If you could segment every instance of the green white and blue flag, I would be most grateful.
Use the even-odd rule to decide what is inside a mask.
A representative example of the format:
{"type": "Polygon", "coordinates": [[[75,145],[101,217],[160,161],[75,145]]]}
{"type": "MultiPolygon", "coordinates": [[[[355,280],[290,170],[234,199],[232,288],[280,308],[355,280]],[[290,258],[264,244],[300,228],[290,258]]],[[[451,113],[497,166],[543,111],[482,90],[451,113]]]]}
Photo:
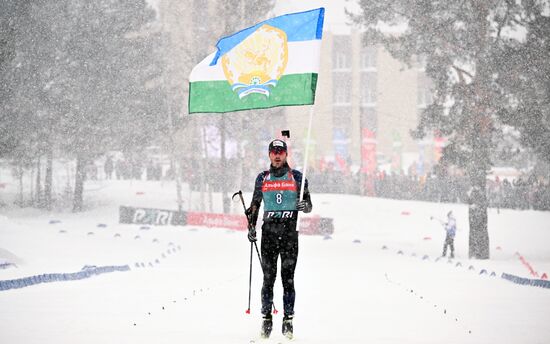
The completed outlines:
{"type": "Polygon", "coordinates": [[[308,105],[314,103],[321,52],[321,44],[324,15],[324,8],[283,15],[262,22],[219,40],[217,44],[217,51],[207,57],[194,68],[190,75],[189,100],[189,113],[215,113],[293,105],[308,105]]]}

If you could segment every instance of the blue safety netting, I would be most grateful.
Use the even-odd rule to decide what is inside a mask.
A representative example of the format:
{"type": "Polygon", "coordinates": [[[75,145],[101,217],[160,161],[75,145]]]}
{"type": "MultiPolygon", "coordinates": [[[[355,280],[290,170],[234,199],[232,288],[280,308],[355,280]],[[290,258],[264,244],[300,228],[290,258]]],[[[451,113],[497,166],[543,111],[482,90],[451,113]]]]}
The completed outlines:
{"type": "Polygon", "coordinates": [[[42,283],[46,283],[60,281],[66,281],[86,279],[95,275],[120,271],[129,271],[130,267],[126,264],[121,266],[105,266],[101,267],[91,266],[85,266],[81,271],[70,273],[56,273],[36,275],[12,280],[0,280],[0,291],[22,288],[42,283]]]}
{"type": "Polygon", "coordinates": [[[550,281],[546,280],[525,278],[513,275],[512,274],[502,273],[501,278],[505,279],[517,284],[541,287],[550,289],[550,281]]]}

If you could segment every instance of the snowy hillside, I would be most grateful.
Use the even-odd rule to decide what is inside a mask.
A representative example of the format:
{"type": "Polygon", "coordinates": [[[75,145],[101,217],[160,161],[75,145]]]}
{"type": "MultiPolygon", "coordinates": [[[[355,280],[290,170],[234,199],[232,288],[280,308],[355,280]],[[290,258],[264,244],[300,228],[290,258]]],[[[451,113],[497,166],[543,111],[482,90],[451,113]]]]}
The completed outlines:
{"type": "MultiPolygon", "coordinates": [[[[468,261],[467,256],[467,210],[466,206],[384,200],[341,195],[313,194],[314,213],[334,218],[335,232],[331,238],[302,235],[296,278],[297,295],[294,342],[303,343],[548,343],[550,330],[547,324],[550,306],[550,289],[518,285],[500,278],[503,272],[530,278],[529,270],[516,256],[517,251],[540,273],[550,273],[550,250],[545,246],[550,240],[550,213],[527,211],[490,211],[489,225],[492,259],[488,261],[468,261]],[[444,235],[441,225],[429,216],[442,217],[452,208],[458,218],[457,259],[437,259],[441,252],[444,235]]],[[[262,270],[254,260],[252,314],[247,315],[249,244],[244,233],[224,229],[175,226],[157,227],[118,224],[118,205],[127,205],[172,208],[173,190],[168,183],[111,181],[87,193],[88,199],[97,208],[80,214],[51,213],[3,208],[0,220],[0,261],[12,263],[0,271],[0,281],[50,273],[74,273],[86,266],[128,266],[130,270],[102,274],[81,280],[44,283],[23,288],[0,291],[0,342],[7,343],[248,343],[258,337],[260,323],[259,302],[262,270]]],[[[272,342],[284,341],[280,329],[282,316],[279,312],[275,317],[272,342]]],[[[275,305],[282,307],[280,279],[276,284],[275,305]]]]}

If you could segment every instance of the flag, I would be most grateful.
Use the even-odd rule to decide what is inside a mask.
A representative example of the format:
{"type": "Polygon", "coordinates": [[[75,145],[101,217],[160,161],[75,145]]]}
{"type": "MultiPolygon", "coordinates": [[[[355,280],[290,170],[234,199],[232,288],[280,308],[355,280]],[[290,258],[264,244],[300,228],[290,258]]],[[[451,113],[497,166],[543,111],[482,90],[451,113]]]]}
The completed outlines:
{"type": "Polygon", "coordinates": [[[320,59],[322,32],[324,16],[324,7],[314,10],[283,15],[262,22],[219,40],[217,44],[217,52],[210,55],[194,67],[190,75],[189,100],[189,113],[215,112],[220,113],[234,111],[292,105],[306,105],[314,103],[320,59]]]}
{"type": "Polygon", "coordinates": [[[362,172],[371,175],[373,175],[377,168],[376,151],[377,143],[376,136],[375,132],[367,128],[362,128],[362,142],[361,146],[362,156],[362,172]]]}

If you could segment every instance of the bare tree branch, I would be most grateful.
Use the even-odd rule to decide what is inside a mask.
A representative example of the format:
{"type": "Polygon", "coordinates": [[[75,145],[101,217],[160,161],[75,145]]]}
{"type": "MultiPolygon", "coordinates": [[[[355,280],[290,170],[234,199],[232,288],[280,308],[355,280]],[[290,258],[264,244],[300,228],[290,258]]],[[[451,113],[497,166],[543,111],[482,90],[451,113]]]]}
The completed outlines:
{"type": "Polygon", "coordinates": [[[460,83],[465,83],[464,75],[466,75],[472,79],[474,78],[472,74],[457,66],[453,65],[452,67],[457,73],[458,74],[460,83]]]}

